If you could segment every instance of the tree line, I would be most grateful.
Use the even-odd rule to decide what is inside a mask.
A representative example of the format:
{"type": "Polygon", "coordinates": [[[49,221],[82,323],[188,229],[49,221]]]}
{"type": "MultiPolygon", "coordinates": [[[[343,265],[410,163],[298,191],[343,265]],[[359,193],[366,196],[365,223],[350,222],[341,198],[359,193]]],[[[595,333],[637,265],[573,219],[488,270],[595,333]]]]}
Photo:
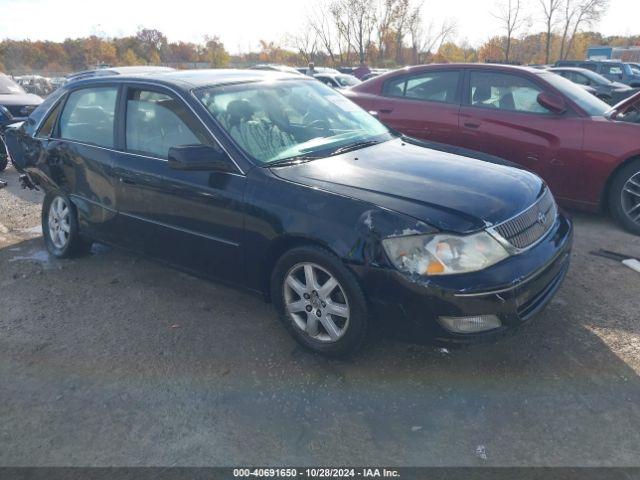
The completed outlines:
{"type": "Polygon", "coordinates": [[[546,64],[565,58],[585,58],[588,45],[628,46],[640,44],[640,35],[604,37],[594,30],[609,6],[609,0],[499,0],[489,7],[494,18],[493,35],[479,46],[473,46],[460,35],[454,18],[437,19],[429,17],[425,0],[317,0],[309,8],[298,30],[276,40],[261,40],[255,51],[231,55],[217,36],[206,36],[200,43],[184,42],[170,42],[161,31],[141,27],[135,35],[117,38],[93,36],[66,40],[62,42],[4,40],[0,42],[0,71],[15,73],[31,71],[68,72],[94,68],[98,65],[169,65],[179,67],[208,66],[212,67],[245,66],[260,62],[281,63],[303,66],[310,62],[328,66],[350,66],[363,63],[373,67],[388,67],[435,62],[475,62],[498,61],[528,64],[546,64]]]}

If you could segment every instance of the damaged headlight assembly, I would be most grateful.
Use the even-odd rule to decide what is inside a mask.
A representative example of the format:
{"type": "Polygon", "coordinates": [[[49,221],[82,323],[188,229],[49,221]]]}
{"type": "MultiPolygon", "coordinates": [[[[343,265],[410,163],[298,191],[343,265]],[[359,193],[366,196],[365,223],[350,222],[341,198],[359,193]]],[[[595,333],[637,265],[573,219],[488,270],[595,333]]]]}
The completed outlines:
{"type": "Polygon", "coordinates": [[[460,236],[448,234],[412,235],[383,238],[382,244],[389,258],[397,269],[405,273],[429,276],[468,273],[485,269],[507,258],[509,254],[502,245],[487,232],[483,231],[472,235],[460,236]]]}

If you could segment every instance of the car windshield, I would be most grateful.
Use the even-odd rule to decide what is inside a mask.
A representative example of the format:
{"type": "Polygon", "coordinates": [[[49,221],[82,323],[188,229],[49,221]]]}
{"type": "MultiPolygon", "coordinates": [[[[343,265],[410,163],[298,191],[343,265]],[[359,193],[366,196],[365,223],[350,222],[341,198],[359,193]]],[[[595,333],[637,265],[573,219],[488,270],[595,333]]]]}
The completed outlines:
{"type": "Polygon", "coordinates": [[[355,77],[350,75],[339,75],[335,77],[336,81],[342,86],[348,87],[357,85],[362,82],[355,77]]]}
{"type": "Polygon", "coordinates": [[[6,75],[0,75],[0,94],[22,94],[26,93],[23,88],[6,75]]]}
{"type": "Polygon", "coordinates": [[[587,113],[591,116],[603,116],[606,112],[610,110],[611,106],[606,103],[574,83],[561,76],[544,72],[539,74],[542,78],[568,97],[587,113]]]}
{"type": "Polygon", "coordinates": [[[349,149],[389,140],[394,136],[389,130],[373,117],[339,93],[319,82],[308,80],[285,80],[266,82],[256,82],[205,88],[195,91],[196,95],[220,125],[237,143],[244,151],[256,160],[265,164],[286,160],[319,158],[349,149]]]}

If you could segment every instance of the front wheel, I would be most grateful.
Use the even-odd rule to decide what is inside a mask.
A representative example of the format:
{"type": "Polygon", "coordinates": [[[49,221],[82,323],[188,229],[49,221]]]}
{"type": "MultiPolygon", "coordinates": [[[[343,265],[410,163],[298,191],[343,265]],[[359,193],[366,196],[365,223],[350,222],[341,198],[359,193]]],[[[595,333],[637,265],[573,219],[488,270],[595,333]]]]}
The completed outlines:
{"type": "Polygon", "coordinates": [[[58,192],[51,192],[46,195],[43,203],[42,218],[42,227],[43,235],[47,249],[51,255],[60,258],[67,258],[81,252],[87,251],[90,247],[90,242],[84,239],[80,236],[77,218],[77,213],[75,207],[66,195],[58,192]]]}
{"type": "Polygon", "coordinates": [[[272,275],[271,282],[272,299],[285,326],[295,339],[306,348],[325,355],[342,356],[355,352],[362,344],[368,329],[368,320],[367,307],[364,295],[354,274],[333,254],[321,248],[313,246],[301,246],[286,252],[278,261],[272,275]]]}
{"type": "Polygon", "coordinates": [[[640,235],[640,159],[636,159],[625,166],[617,173],[611,185],[609,200],[610,211],[616,220],[628,230],[633,233],[640,235]]]}

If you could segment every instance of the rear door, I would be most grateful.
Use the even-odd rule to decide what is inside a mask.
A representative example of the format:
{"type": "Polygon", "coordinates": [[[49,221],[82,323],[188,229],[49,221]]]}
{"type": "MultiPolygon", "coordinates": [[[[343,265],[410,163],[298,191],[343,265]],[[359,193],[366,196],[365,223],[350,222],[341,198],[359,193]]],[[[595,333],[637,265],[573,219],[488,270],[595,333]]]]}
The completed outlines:
{"type": "Polygon", "coordinates": [[[458,136],[458,117],[460,109],[460,89],[461,71],[457,69],[443,69],[441,70],[430,70],[408,75],[395,76],[385,82],[375,112],[382,122],[399,131],[412,137],[450,144],[455,144],[458,136]]]}
{"type": "Polygon", "coordinates": [[[80,229],[89,235],[111,241],[116,213],[115,181],[113,174],[113,164],[115,141],[115,133],[114,122],[121,88],[116,84],[101,84],[77,89],[70,92],[61,106],[61,112],[54,128],[53,123],[55,116],[49,116],[50,124],[45,122],[39,134],[43,136],[50,127],[54,131],[46,142],[45,152],[48,174],[58,187],[70,196],[77,208],[80,229]]]}
{"type": "Polygon", "coordinates": [[[554,114],[537,103],[537,96],[544,90],[544,86],[523,75],[485,70],[470,70],[466,78],[465,103],[461,110],[461,139],[463,146],[495,155],[516,163],[542,176],[556,194],[563,196],[571,191],[580,174],[575,163],[581,151],[583,140],[583,119],[570,111],[562,115],[554,114]]]}
{"type": "Polygon", "coordinates": [[[173,146],[203,144],[221,148],[190,106],[176,93],[160,86],[128,84],[123,92],[121,103],[122,116],[118,125],[118,140],[121,152],[116,156],[115,165],[121,236],[131,248],[222,280],[241,283],[244,271],[240,248],[243,230],[242,201],[246,178],[241,172],[184,171],[171,169],[168,164],[168,151],[173,146]]]}

